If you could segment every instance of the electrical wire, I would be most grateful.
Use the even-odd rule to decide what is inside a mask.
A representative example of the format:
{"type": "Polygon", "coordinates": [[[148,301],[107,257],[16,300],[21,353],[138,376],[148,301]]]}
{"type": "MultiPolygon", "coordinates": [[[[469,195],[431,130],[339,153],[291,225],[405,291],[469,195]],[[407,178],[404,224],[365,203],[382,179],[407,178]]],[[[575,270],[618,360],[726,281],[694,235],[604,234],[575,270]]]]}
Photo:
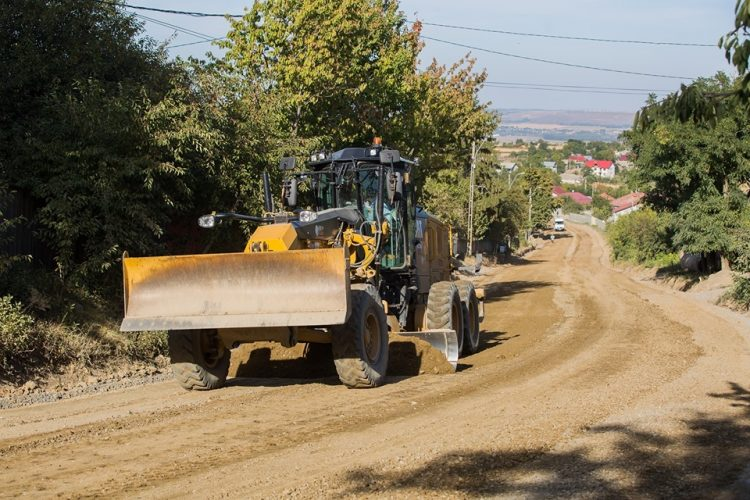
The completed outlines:
{"type": "Polygon", "coordinates": [[[656,89],[634,88],[608,87],[594,86],[572,85],[538,83],[511,82],[485,81],[484,85],[514,85],[525,86],[546,87],[580,89],[612,90],[627,91],[660,92],[673,92],[675,89],[656,89]]]}
{"type": "Polygon", "coordinates": [[[633,44],[639,44],[665,46],[708,47],[715,48],[717,44],[712,44],[685,42],[672,42],[641,40],[615,39],[558,35],[537,33],[519,32],[495,29],[473,27],[445,24],[435,23],[424,21],[416,21],[408,20],[409,23],[419,23],[423,25],[470,31],[479,32],[495,33],[516,36],[538,37],[545,38],[569,40],[608,43],[633,44]]]}
{"type": "MultiPolygon", "coordinates": [[[[694,80],[690,77],[630,71],[557,61],[514,54],[450,41],[421,35],[423,39],[469,49],[518,59],[562,66],[579,68],[605,72],[662,78],[685,80],[694,80]]],[[[228,15],[188,11],[182,11],[167,9],[162,9],[126,4],[122,4],[123,7],[134,9],[193,16],[198,17],[243,17],[239,15],[228,15]]],[[[161,21],[155,20],[139,14],[134,15],[173,29],[204,39],[203,41],[174,45],[168,48],[174,48],[209,42],[227,37],[217,37],[213,38],[203,34],[161,21]]],[[[96,0],[100,3],[119,6],[120,4],[105,0],[96,0]]],[[[652,44],[671,44],[666,42],[648,42],[652,44]]],[[[589,40],[612,41],[601,39],[591,39],[589,40]]],[[[511,34],[523,34],[515,32],[507,32],[511,34]]],[[[438,24],[422,22],[425,24],[437,25],[438,24]]],[[[543,36],[538,34],[528,34],[526,35],[543,36]]],[[[549,35],[552,39],[558,36],[549,35]]],[[[456,27],[452,25],[444,25],[448,27],[456,27]]],[[[584,37],[577,37],[578,40],[584,37]]]]}
{"type": "MultiPolygon", "coordinates": [[[[483,32],[503,34],[515,36],[523,36],[583,41],[603,43],[640,44],[662,46],[712,47],[716,47],[716,44],[688,42],[672,42],[645,40],[615,39],[559,35],[552,34],[520,32],[505,30],[436,23],[425,21],[406,20],[410,23],[419,23],[423,25],[478,32],[483,32]]],[[[100,3],[115,6],[121,6],[133,9],[179,15],[187,15],[193,17],[203,17],[242,18],[245,14],[212,13],[166,9],[120,3],[108,0],[96,0],[100,3]]]]}
{"type": "Polygon", "coordinates": [[[210,13],[164,9],[127,4],[108,0],[96,0],[98,3],[115,6],[147,11],[171,14],[186,15],[194,17],[220,17],[224,18],[228,17],[233,18],[240,18],[245,17],[241,14],[230,14],[210,13]]]}
{"type": "Polygon", "coordinates": [[[211,36],[176,25],[163,21],[149,17],[139,14],[134,14],[135,17],[139,18],[157,25],[199,38],[202,38],[204,43],[212,40],[211,36]]]}
{"type": "Polygon", "coordinates": [[[640,92],[623,92],[600,90],[569,89],[563,89],[539,87],[527,86],[499,86],[489,85],[485,88],[508,89],[528,90],[547,91],[569,93],[599,94],[624,95],[641,96],[650,94],[648,93],[640,92]]]}
{"type": "Polygon", "coordinates": [[[685,80],[695,80],[691,77],[668,75],[640,72],[631,71],[577,64],[531,57],[498,51],[459,43],[421,35],[422,40],[423,39],[460,47],[479,51],[518,59],[562,66],[579,68],[605,72],[662,78],[685,80]]]}
{"type": "Polygon", "coordinates": [[[175,45],[171,45],[167,46],[167,49],[171,49],[188,46],[212,42],[214,41],[223,40],[227,38],[226,36],[222,37],[216,37],[208,40],[204,40],[186,43],[179,44],[175,45]]]}

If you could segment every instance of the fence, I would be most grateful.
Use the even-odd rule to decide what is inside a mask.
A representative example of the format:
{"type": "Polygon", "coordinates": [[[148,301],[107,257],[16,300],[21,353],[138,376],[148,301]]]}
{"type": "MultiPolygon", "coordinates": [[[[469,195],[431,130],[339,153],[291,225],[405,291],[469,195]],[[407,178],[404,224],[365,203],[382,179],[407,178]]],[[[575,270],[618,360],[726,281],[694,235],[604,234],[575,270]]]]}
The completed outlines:
{"type": "Polygon", "coordinates": [[[599,219],[590,214],[580,214],[570,213],[565,215],[565,219],[571,222],[590,225],[595,226],[602,230],[606,230],[606,222],[599,219]]]}

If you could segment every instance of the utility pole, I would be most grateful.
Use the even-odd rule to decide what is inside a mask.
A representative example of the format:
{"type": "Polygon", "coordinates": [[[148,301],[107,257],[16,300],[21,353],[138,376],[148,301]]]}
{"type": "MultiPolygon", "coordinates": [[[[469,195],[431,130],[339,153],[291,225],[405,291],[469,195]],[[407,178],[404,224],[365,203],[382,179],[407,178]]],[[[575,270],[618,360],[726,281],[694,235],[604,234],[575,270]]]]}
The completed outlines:
{"type": "Polygon", "coordinates": [[[532,197],[533,189],[530,185],[529,190],[529,198],[528,203],[529,207],[528,216],[528,223],[527,236],[526,238],[527,242],[529,241],[532,229],[532,197]]]}
{"type": "Polygon", "coordinates": [[[473,215],[474,211],[474,190],[475,178],[476,160],[478,149],[476,146],[476,141],[472,141],[472,153],[470,175],[470,177],[468,219],[468,239],[467,254],[472,256],[473,248],[473,227],[474,219],[473,215]]]}

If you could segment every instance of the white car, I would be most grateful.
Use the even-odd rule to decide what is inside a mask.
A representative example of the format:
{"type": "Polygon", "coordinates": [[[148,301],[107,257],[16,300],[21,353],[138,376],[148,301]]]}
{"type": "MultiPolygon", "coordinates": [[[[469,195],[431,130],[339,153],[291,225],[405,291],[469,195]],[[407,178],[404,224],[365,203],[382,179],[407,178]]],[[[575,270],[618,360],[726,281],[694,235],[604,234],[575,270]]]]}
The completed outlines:
{"type": "Polygon", "coordinates": [[[560,218],[555,218],[553,229],[556,231],[563,231],[565,230],[565,226],[564,219],[560,218]]]}

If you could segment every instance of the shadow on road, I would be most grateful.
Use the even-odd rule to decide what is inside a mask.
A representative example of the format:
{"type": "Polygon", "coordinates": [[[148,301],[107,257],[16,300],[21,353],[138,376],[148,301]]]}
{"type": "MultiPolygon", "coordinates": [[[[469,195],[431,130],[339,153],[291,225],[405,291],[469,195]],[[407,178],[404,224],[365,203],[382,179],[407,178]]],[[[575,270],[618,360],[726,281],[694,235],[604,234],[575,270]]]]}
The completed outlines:
{"type": "Polygon", "coordinates": [[[480,335],[480,339],[479,348],[478,352],[497,346],[501,345],[507,341],[513,338],[519,337],[519,334],[511,335],[506,332],[482,331],[480,335]]]}
{"type": "Polygon", "coordinates": [[[492,283],[484,286],[485,294],[485,302],[489,303],[499,301],[506,300],[512,296],[541,288],[555,285],[556,283],[544,281],[535,281],[517,280],[515,281],[505,281],[492,283]]]}
{"type": "MultiPolygon", "coordinates": [[[[728,498],[750,498],[750,481],[737,481],[750,462],[750,390],[732,382],[728,393],[710,395],[731,401],[731,406],[742,408],[741,412],[731,417],[697,414],[685,422],[685,431],[679,435],[651,433],[616,425],[592,427],[588,432],[613,435],[615,451],[602,459],[591,458],[586,448],[562,452],[549,451],[541,448],[487,452],[454,452],[441,456],[417,469],[385,473],[367,467],[348,472],[348,493],[356,496],[381,492],[398,495],[399,490],[417,489],[442,495],[484,496],[505,495],[529,497],[660,498],[713,498],[722,493],[728,498]]],[[[488,443],[489,447],[502,447],[502,443],[488,443]]]]}

